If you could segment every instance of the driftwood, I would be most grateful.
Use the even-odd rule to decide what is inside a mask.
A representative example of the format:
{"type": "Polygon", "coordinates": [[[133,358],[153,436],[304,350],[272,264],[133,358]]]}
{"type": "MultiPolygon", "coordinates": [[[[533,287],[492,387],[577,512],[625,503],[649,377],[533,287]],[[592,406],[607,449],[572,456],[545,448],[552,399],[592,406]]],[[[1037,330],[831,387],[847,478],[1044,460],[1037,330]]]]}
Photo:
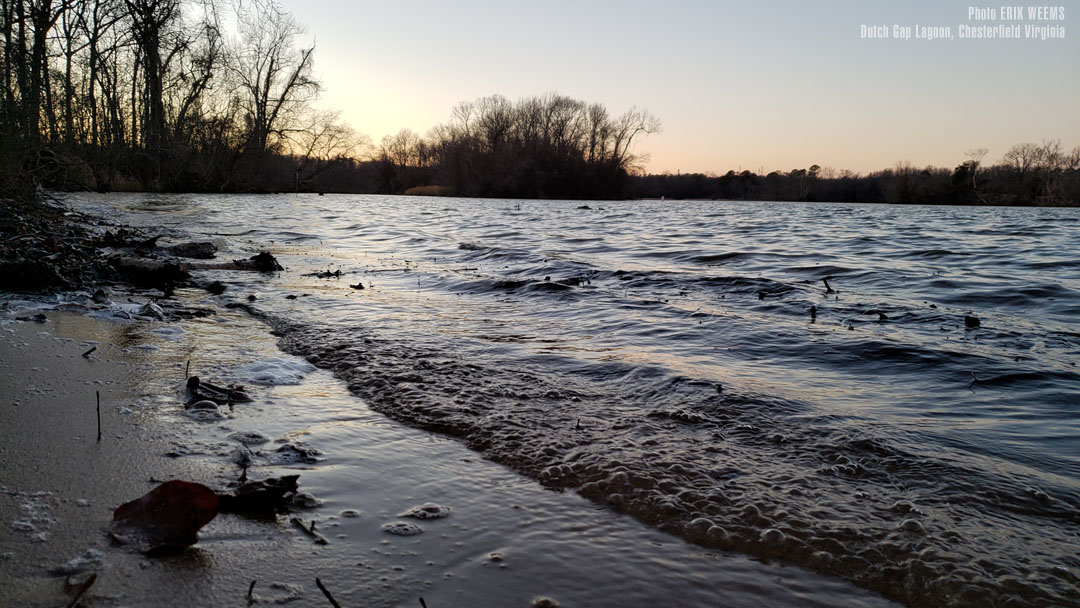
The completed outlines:
{"type": "Polygon", "coordinates": [[[313,520],[309,527],[305,525],[299,518],[294,517],[289,519],[293,525],[312,538],[315,543],[321,545],[326,545],[330,542],[322,535],[315,531],[315,523],[313,520]]]}
{"type": "Polygon", "coordinates": [[[185,266],[174,262],[131,256],[115,256],[109,260],[109,264],[122,275],[132,284],[151,287],[165,287],[172,286],[191,277],[185,266]]]}
{"type": "Polygon", "coordinates": [[[221,270],[235,270],[265,272],[283,271],[284,269],[273,255],[267,252],[262,252],[257,255],[247,259],[235,260],[228,262],[213,264],[195,264],[190,267],[196,269],[221,270]]]}
{"type": "Polygon", "coordinates": [[[170,254],[179,257],[199,259],[210,259],[214,258],[217,252],[217,247],[211,242],[187,242],[164,248],[170,254]]]}
{"type": "Polygon", "coordinates": [[[220,405],[231,405],[235,403],[247,403],[252,401],[251,397],[246,393],[243,386],[232,385],[224,387],[200,380],[199,376],[191,376],[187,379],[186,387],[189,405],[196,402],[206,400],[212,401],[220,405]]]}

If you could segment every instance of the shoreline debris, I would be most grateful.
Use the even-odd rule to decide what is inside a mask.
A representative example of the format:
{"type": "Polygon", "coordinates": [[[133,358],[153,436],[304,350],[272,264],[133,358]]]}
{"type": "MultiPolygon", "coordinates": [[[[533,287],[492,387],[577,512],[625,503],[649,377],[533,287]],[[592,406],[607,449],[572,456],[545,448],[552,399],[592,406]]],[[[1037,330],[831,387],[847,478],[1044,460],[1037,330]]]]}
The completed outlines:
{"type": "Polygon", "coordinates": [[[230,490],[217,494],[222,512],[252,515],[272,515],[286,511],[291,498],[298,490],[298,474],[280,477],[245,481],[230,490]]]}
{"type": "Polygon", "coordinates": [[[197,543],[197,531],[215,518],[220,508],[219,496],[211,489],[201,484],[179,480],[171,480],[161,484],[140,498],[123,504],[114,510],[113,522],[109,530],[109,535],[120,544],[137,546],[141,552],[152,555],[175,551],[197,543]]]}
{"type": "Polygon", "coordinates": [[[310,526],[306,526],[299,518],[293,517],[289,519],[293,525],[301,530],[305,534],[312,538],[315,544],[324,545],[328,545],[329,541],[321,534],[315,531],[315,520],[312,520],[310,526]]]}

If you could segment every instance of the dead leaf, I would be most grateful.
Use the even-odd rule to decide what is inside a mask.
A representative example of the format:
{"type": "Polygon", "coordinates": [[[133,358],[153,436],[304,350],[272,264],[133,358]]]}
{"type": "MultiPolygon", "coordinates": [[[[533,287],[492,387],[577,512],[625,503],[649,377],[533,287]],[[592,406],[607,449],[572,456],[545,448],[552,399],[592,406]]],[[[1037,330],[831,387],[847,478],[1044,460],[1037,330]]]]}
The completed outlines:
{"type": "Polygon", "coordinates": [[[155,553],[179,549],[196,543],[198,530],[215,518],[219,510],[219,499],[213,490],[200,484],[178,480],[163,483],[142,497],[119,506],[114,512],[114,520],[110,530],[112,537],[123,544],[137,545],[142,552],[155,553]]]}

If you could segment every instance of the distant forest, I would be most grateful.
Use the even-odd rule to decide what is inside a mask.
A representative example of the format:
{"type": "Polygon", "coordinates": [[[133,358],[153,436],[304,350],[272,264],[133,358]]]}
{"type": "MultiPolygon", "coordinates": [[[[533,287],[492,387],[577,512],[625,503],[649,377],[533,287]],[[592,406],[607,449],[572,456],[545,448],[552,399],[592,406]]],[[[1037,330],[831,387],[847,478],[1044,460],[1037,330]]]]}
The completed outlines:
{"type": "Polygon", "coordinates": [[[661,130],[659,119],[637,108],[615,116],[602,105],[551,94],[511,101],[497,95],[462,103],[451,110],[449,120],[422,136],[406,128],[376,144],[339,121],[339,115],[314,108],[321,84],[313,77],[314,45],[306,45],[302,26],[273,0],[0,0],[0,79],[0,194],[30,193],[37,187],[107,191],[243,192],[301,191],[571,199],[684,198],[911,203],[1037,204],[1074,205],[1080,203],[1080,147],[1067,152],[1057,140],[1014,145],[993,166],[983,166],[988,150],[970,150],[956,168],[917,168],[906,162],[865,176],[816,166],[761,175],[748,171],[707,174],[647,175],[642,168],[648,157],[634,151],[641,138],[661,130]]]}

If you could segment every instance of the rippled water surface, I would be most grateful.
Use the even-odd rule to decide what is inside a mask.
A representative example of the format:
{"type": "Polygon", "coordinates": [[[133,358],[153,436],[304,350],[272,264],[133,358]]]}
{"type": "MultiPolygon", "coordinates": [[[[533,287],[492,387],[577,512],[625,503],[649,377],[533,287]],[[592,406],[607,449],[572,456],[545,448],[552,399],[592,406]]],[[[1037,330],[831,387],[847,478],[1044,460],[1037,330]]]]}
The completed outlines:
{"type": "Polygon", "coordinates": [[[77,197],[73,203],[165,234],[163,241],[215,240],[227,260],[269,249],[287,272],[255,276],[204,270],[195,278],[229,285],[221,300],[243,303],[282,333],[281,346],[344,379],[352,393],[391,418],[462,438],[469,446],[554,488],[572,489],[597,502],[704,545],[811,567],[913,604],[1076,605],[1080,578],[1080,265],[1080,214],[1077,210],[716,202],[562,202],[339,196],[191,196],[113,195],[77,197]]]}

